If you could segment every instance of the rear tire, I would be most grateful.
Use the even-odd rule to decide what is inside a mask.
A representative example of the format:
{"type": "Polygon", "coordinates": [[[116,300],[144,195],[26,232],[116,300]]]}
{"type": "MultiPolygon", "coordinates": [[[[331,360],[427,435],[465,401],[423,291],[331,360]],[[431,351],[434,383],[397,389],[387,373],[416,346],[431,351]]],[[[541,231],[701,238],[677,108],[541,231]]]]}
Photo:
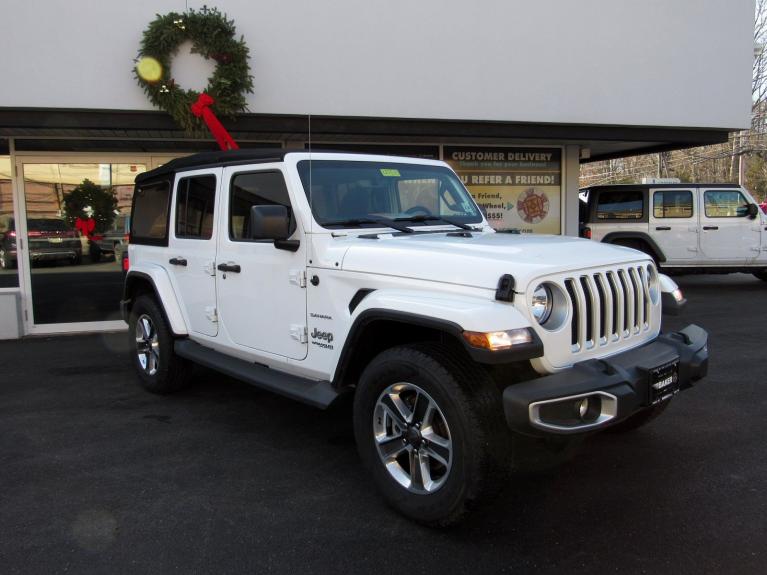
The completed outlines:
{"type": "Polygon", "coordinates": [[[646,408],[634,414],[623,421],[609,427],[607,430],[612,433],[622,433],[634,431],[648,424],[660,416],[667,408],[672,399],[668,399],[652,407],[646,408]]]}
{"type": "Polygon", "coordinates": [[[354,432],[360,456],[386,501],[403,514],[423,524],[442,527],[456,523],[480,500],[492,496],[507,481],[511,462],[511,435],[506,426],[499,392],[485,371],[475,364],[442,345],[425,343],[392,348],[381,353],[366,368],[360,379],[354,402],[354,432]]]}
{"type": "Polygon", "coordinates": [[[191,373],[191,364],[174,353],[174,339],[161,308],[153,297],[146,295],[137,297],[131,311],[129,321],[129,341],[133,365],[136,369],[141,385],[150,392],[160,394],[171,393],[182,389],[188,385],[191,373]]]}

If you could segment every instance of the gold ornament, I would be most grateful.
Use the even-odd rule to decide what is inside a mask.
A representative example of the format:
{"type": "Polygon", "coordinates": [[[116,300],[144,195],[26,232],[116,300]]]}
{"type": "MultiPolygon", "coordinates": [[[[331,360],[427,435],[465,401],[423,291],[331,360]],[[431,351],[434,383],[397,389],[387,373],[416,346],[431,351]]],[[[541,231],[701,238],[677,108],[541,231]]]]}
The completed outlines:
{"type": "Polygon", "coordinates": [[[158,60],[152,57],[141,57],[136,66],[136,70],[139,77],[146,82],[150,83],[154,83],[158,81],[162,78],[163,69],[162,66],[158,60]]]}

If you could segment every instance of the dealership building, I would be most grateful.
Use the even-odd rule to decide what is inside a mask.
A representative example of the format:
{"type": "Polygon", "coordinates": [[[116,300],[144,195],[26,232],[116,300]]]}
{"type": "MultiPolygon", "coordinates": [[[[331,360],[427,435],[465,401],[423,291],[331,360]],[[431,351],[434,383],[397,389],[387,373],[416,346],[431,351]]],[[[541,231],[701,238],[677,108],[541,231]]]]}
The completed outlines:
{"type": "MultiPolygon", "coordinates": [[[[489,0],[466,3],[433,0],[366,3],[342,0],[332,2],[227,0],[216,6],[232,21],[248,47],[254,90],[247,95],[248,111],[222,120],[240,147],[320,148],[444,159],[454,167],[496,228],[526,232],[577,235],[579,165],[584,162],[724,142],[730,132],[750,125],[754,0],[649,2],[588,0],[521,3],[489,0]]],[[[119,308],[122,274],[119,259],[128,224],[135,176],[185,154],[218,148],[212,138],[188,136],[167,112],[153,107],[133,74],[143,33],[158,14],[208,9],[198,1],[162,0],[123,2],[29,0],[6,6],[0,28],[7,50],[0,67],[4,81],[0,104],[0,339],[42,334],[123,329],[119,308]],[[107,195],[108,217],[73,199],[84,192],[107,195]]],[[[172,63],[174,89],[204,90],[218,63],[191,53],[185,43],[172,63]]]]}

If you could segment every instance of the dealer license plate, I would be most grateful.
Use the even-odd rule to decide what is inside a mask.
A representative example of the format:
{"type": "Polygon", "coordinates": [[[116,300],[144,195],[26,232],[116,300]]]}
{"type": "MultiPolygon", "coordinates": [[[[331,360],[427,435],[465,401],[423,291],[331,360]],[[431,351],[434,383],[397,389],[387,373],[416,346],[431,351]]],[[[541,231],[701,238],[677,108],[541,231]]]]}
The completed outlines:
{"type": "Polygon", "coordinates": [[[649,401],[650,405],[654,405],[667,399],[679,392],[679,362],[677,360],[650,370],[649,401]]]}

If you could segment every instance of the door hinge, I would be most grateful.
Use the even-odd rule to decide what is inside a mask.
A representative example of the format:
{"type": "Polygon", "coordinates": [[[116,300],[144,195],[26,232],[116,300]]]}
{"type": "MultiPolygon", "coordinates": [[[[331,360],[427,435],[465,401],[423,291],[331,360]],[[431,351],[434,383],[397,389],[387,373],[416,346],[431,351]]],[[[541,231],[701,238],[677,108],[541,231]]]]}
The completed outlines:
{"type": "Polygon", "coordinates": [[[693,252],[698,252],[698,248],[696,247],[692,247],[688,246],[687,249],[688,251],[693,252]]]}
{"type": "Polygon", "coordinates": [[[754,247],[750,247],[751,251],[760,252],[762,248],[758,246],[754,247]]]}
{"type": "Polygon", "coordinates": [[[290,270],[289,275],[289,283],[293,285],[297,285],[298,287],[305,288],[307,278],[305,270],[290,270]]]}
{"type": "Polygon", "coordinates": [[[205,314],[207,318],[207,319],[213,323],[217,323],[218,321],[217,309],[213,306],[209,306],[205,307],[205,314]]]}
{"type": "Polygon", "coordinates": [[[308,329],[306,325],[302,325],[292,324],[290,327],[290,334],[291,338],[301,343],[307,343],[308,339],[308,329]]]}

